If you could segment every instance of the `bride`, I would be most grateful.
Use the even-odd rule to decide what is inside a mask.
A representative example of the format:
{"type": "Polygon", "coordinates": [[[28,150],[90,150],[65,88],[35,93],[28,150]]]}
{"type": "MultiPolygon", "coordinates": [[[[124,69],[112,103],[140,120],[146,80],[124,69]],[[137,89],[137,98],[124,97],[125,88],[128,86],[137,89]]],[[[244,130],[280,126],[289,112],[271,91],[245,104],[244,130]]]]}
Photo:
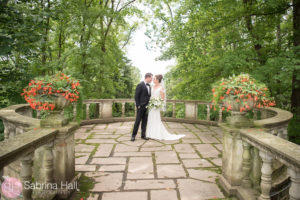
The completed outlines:
{"type": "MultiPolygon", "coordinates": [[[[185,136],[186,135],[182,135],[170,134],[167,130],[162,122],[160,113],[160,109],[156,109],[150,109],[148,115],[147,127],[146,132],[146,137],[153,139],[162,140],[176,140],[181,138],[185,136]]],[[[154,85],[151,90],[151,98],[160,98],[164,100],[165,103],[165,89],[162,83],[163,76],[161,75],[155,75],[153,82],[154,82],[154,85]]]]}

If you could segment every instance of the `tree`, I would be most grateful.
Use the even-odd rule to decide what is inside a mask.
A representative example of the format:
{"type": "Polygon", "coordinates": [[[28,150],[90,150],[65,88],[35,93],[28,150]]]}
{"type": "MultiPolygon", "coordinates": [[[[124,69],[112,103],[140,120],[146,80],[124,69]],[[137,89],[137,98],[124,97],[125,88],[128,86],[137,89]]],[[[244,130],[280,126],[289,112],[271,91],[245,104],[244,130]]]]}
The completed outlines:
{"type": "MultiPolygon", "coordinates": [[[[178,64],[167,74],[169,81],[174,83],[170,92],[174,98],[187,99],[196,99],[211,100],[211,85],[217,80],[234,74],[249,73],[257,79],[267,84],[279,107],[291,110],[298,120],[300,105],[299,93],[300,89],[299,52],[299,0],[272,0],[268,1],[258,0],[229,0],[223,1],[201,0],[167,1],[152,1],[152,9],[155,17],[148,33],[153,42],[158,43],[164,51],[160,59],[176,58],[178,64]]],[[[290,134],[290,139],[300,142],[300,133],[290,134]]]]}

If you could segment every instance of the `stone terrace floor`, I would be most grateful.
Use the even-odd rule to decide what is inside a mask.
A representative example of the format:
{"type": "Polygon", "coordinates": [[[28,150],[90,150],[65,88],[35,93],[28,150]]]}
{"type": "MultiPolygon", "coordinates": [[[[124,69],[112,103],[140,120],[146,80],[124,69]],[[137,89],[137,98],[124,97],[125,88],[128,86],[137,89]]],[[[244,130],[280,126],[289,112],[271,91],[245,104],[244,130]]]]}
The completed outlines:
{"type": "Polygon", "coordinates": [[[171,133],[182,134],[186,135],[183,139],[172,141],[141,140],[139,132],[134,143],[130,141],[131,133],[133,122],[122,122],[116,123],[81,126],[75,133],[76,145],[75,149],[76,155],[75,167],[76,171],[88,177],[92,177],[95,182],[93,188],[89,190],[89,200],[191,200],[214,199],[226,199],[216,183],[216,180],[221,170],[222,161],[221,156],[222,146],[221,141],[222,137],[222,133],[221,129],[217,127],[179,123],[174,123],[166,122],[165,125],[171,133]]]}

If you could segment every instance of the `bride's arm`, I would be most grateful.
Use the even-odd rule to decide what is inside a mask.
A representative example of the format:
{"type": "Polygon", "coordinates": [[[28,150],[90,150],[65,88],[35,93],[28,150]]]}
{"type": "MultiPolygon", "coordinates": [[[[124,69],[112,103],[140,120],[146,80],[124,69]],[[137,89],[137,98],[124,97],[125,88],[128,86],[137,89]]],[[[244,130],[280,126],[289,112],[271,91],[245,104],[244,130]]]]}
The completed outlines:
{"type": "Polygon", "coordinates": [[[160,92],[161,97],[164,101],[165,97],[164,88],[162,88],[160,92]]]}

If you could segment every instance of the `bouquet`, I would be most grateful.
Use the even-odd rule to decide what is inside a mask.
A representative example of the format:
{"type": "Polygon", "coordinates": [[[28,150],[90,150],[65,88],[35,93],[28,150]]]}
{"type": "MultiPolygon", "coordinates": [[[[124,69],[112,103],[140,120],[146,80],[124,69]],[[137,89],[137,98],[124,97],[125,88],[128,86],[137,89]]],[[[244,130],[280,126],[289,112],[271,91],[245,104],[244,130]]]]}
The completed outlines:
{"type": "Polygon", "coordinates": [[[149,110],[154,109],[159,109],[163,108],[164,104],[164,103],[163,99],[159,98],[151,98],[147,107],[149,110]]]}

